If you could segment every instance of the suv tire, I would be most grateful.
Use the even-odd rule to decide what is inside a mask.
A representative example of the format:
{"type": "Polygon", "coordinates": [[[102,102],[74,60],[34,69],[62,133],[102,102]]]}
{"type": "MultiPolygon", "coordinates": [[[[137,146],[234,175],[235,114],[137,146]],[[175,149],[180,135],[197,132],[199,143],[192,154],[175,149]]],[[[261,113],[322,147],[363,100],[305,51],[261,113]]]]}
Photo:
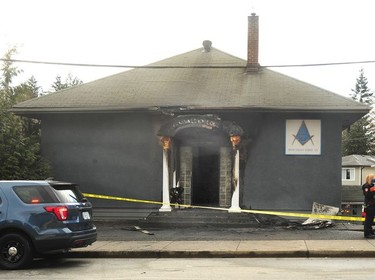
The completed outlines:
{"type": "Polygon", "coordinates": [[[33,251],[30,242],[24,235],[16,233],[10,233],[6,234],[0,238],[0,267],[7,269],[20,269],[25,267],[30,264],[33,259],[33,251]]]}

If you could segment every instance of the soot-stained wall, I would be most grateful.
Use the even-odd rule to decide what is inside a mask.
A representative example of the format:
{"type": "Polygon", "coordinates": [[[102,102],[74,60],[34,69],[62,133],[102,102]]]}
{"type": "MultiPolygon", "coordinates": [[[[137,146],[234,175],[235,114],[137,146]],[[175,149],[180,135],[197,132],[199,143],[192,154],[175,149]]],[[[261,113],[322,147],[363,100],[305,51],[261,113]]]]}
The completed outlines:
{"type": "MultiPolygon", "coordinates": [[[[262,117],[261,123],[252,139],[248,153],[247,161],[244,169],[242,191],[242,206],[247,208],[260,209],[301,210],[311,210],[313,202],[339,207],[341,198],[341,126],[339,118],[331,114],[269,114],[262,117]],[[321,155],[285,155],[286,122],[287,119],[321,119],[321,155]]],[[[246,131],[252,127],[245,127],[246,131]]]]}
{"type": "MultiPolygon", "coordinates": [[[[219,115],[223,120],[234,121],[245,130],[244,139],[246,146],[246,155],[241,155],[241,179],[240,204],[242,208],[293,210],[310,210],[313,202],[336,206],[340,206],[341,172],[341,155],[340,151],[341,135],[341,120],[333,114],[298,114],[266,113],[224,113],[219,115]],[[321,119],[321,155],[308,156],[285,155],[285,125],[287,119],[321,119]]],[[[85,192],[149,200],[162,201],[162,151],[157,134],[165,116],[146,114],[100,114],[50,115],[42,118],[42,153],[52,163],[55,170],[55,179],[77,182],[85,192]]],[[[158,205],[153,205],[90,199],[96,207],[158,208],[158,205]]]]}
{"type": "MultiPolygon", "coordinates": [[[[52,115],[42,119],[42,153],[53,165],[55,172],[55,179],[76,182],[84,192],[108,195],[160,201],[162,193],[162,149],[155,134],[159,126],[154,126],[150,116],[145,115],[113,114],[80,114],[78,115],[52,115]]],[[[137,205],[132,203],[90,199],[95,206],[142,207],[155,207],[145,204],[137,205]]]]}

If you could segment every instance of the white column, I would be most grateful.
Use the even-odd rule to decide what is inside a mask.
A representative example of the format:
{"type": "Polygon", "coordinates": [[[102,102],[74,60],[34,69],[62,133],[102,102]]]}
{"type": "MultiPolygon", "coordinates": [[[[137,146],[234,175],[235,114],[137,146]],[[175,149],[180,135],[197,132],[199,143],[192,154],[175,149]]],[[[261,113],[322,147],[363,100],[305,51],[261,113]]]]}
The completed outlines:
{"type": "Polygon", "coordinates": [[[237,148],[236,152],[234,166],[234,172],[235,187],[232,196],[231,206],[228,211],[236,213],[241,212],[241,208],[239,206],[239,151],[237,148]]]}
{"type": "Polygon", "coordinates": [[[168,156],[168,151],[167,149],[163,149],[163,204],[159,211],[164,212],[168,212],[172,211],[172,209],[170,205],[169,184],[169,175],[168,156]]]}

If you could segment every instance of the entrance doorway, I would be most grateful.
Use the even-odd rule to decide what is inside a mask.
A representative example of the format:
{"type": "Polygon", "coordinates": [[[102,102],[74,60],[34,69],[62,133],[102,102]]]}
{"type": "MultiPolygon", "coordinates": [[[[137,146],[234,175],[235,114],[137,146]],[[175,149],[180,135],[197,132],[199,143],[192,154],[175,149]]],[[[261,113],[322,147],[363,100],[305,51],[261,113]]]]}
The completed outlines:
{"type": "MultiPolygon", "coordinates": [[[[181,115],[173,118],[165,122],[160,128],[158,132],[163,148],[163,205],[160,211],[171,211],[171,207],[168,205],[170,201],[170,188],[177,188],[179,199],[183,204],[190,205],[205,205],[225,207],[230,207],[230,211],[234,212],[239,210],[239,180],[238,169],[239,153],[237,149],[240,138],[243,133],[243,129],[232,121],[223,121],[216,115],[207,114],[205,115],[181,115]],[[235,157],[233,157],[233,148],[237,151],[235,157]],[[233,182],[237,183],[233,188],[233,182]],[[237,180],[233,180],[235,175],[237,180]]],[[[176,190],[172,190],[174,195],[176,190]]]]}
{"type": "Polygon", "coordinates": [[[202,206],[226,207],[230,206],[231,192],[231,187],[230,183],[232,174],[231,169],[232,165],[231,160],[231,148],[228,139],[224,133],[219,130],[214,131],[200,128],[190,128],[180,131],[175,137],[176,156],[174,158],[176,161],[175,166],[177,180],[183,189],[183,200],[185,204],[197,205],[202,206]]]}
{"type": "Polygon", "coordinates": [[[218,147],[197,147],[193,149],[192,176],[192,205],[211,206],[218,206],[219,204],[220,171],[220,152],[218,147]]]}

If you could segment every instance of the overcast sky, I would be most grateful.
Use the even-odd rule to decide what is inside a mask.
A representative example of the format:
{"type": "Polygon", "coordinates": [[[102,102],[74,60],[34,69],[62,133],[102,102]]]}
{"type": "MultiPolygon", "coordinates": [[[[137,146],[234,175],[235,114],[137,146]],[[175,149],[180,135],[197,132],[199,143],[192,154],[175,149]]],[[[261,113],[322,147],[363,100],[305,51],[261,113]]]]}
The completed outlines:
{"type": "MultiPolygon", "coordinates": [[[[19,52],[14,59],[93,64],[134,65],[145,65],[186,52],[200,48],[203,40],[211,40],[215,48],[246,60],[247,52],[247,18],[253,11],[259,15],[260,32],[259,61],[263,66],[275,65],[308,64],[365,61],[375,61],[375,0],[369,0],[116,0],[2,0],[0,4],[0,51],[1,57],[10,48],[16,44],[19,52]]],[[[363,67],[371,89],[375,91],[375,63],[333,66],[272,68],[271,69],[348,97],[354,87],[361,67],[363,67]]],[[[58,74],[65,77],[70,73],[87,82],[127,70],[118,68],[78,67],[54,66],[19,63],[18,67],[25,71],[19,80],[24,81],[33,75],[46,92],[58,74]]]]}

